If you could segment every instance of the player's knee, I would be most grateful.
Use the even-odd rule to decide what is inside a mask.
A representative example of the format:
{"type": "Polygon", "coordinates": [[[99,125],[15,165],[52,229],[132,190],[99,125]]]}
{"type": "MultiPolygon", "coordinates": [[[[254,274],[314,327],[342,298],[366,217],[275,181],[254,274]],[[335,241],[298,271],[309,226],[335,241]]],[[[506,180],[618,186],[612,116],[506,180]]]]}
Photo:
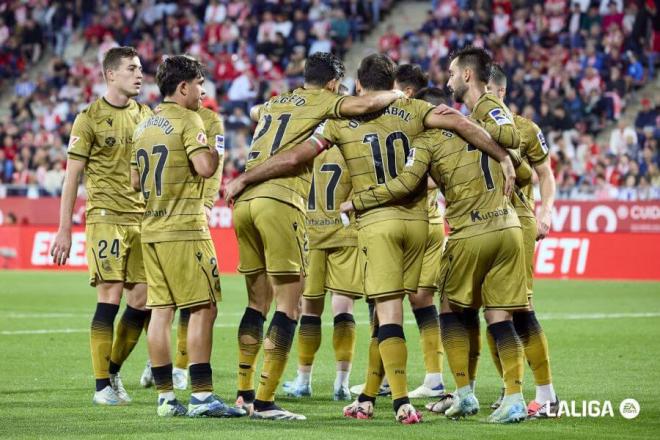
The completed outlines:
{"type": "Polygon", "coordinates": [[[108,282],[104,283],[96,284],[97,292],[97,301],[103,303],[116,304],[116,305],[120,304],[123,288],[123,283],[119,282],[108,282]]]}

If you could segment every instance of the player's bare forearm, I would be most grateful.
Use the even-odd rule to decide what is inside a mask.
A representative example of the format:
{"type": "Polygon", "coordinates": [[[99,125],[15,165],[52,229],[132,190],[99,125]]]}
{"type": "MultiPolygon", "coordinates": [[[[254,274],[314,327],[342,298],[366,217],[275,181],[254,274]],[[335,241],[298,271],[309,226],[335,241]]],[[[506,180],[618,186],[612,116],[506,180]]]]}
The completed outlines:
{"type": "Polygon", "coordinates": [[[500,162],[507,156],[506,150],[497,144],[492,138],[486,130],[454,110],[448,109],[443,111],[434,111],[428,114],[424,122],[427,128],[440,128],[454,131],[469,143],[500,162]]]}
{"type": "Polygon", "coordinates": [[[405,97],[404,93],[398,90],[392,90],[388,91],[382,91],[370,92],[364,95],[358,97],[350,96],[345,98],[341,103],[339,110],[340,116],[356,116],[381,110],[400,98],[405,97]]]}
{"type": "Polygon", "coordinates": [[[539,177],[539,182],[541,198],[541,208],[537,220],[537,224],[538,234],[537,239],[545,238],[549,232],[551,224],[551,216],[554,205],[556,186],[554,175],[550,166],[549,161],[546,161],[534,167],[539,177]]]}
{"type": "Polygon", "coordinates": [[[54,263],[60,265],[65,264],[69,256],[69,252],[71,247],[71,237],[72,219],[73,211],[77,195],[78,182],[85,166],[85,162],[70,159],[67,163],[67,168],[63,185],[60,208],[60,217],[59,228],[54,240],[51,250],[51,254],[54,263]]]}
{"type": "Polygon", "coordinates": [[[428,168],[430,161],[430,156],[426,150],[416,149],[415,158],[412,165],[408,166],[394,179],[383,185],[378,185],[368,190],[354,196],[351,201],[356,210],[363,210],[372,208],[386,204],[403,198],[417,189],[422,182],[426,182],[428,168]]]}
{"type": "Polygon", "coordinates": [[[427,179],[427,190],[433,190],[438,188],[438,186],[434,179],[429,175],[427,179]]]}
{"type": "Polygon", "coordinates": [[[75,160],[67,160],[67,167],[63,184],[60,206],[59,230],[71,230],[73,211],[77,195],[78,186],[85,164],[84,162],[75,160]]]}

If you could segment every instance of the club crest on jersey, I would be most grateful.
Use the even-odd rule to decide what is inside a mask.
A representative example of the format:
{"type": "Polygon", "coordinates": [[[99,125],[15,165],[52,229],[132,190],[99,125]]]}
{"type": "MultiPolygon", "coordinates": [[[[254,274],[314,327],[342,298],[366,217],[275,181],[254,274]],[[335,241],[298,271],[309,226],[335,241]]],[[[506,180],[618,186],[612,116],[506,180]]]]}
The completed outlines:
{"type": "Polygon", "coordinates": [[[116,141],[117,140],[113,137],[106,137],[105,140],[105,145],[109,147],[111,147],[115,145],[116,141]]]}
{"type": "Polygon", "coordinates": [[[224,136],[222,135],[216,135],[215,138],[215,147],[219,154],[223,154],[224,152],[225,147],[224,136]]]}
{"type": "Polygon", "coordinates": [[[201,144],[207,145],[207,138],[205,133],[203,132],[205,131],[200,131],[195,139],[201,144]]]}
{"type": "Polygon", "coordinates": [[[512,123],[511,121],[505,113],[501,108],[495,108],[488,113],[498,126],[505,125],[511,125],[512,123]]]}

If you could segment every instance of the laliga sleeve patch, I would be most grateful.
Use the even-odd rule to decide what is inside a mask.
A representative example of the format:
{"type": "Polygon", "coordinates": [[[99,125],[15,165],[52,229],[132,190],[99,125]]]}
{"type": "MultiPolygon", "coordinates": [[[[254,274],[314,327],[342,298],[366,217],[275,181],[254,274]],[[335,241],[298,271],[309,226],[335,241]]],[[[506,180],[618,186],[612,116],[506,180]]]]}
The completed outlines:
{"type": "Polygon", "coordinates": [[[415,159],[416,148],[412,148],[409,153],[407,159],[406,164],[405,162],[405,167],[409,167],[413,166],[415,159]]]}
{"type": "Polygon", "coordinates": [[[541,131],[540,130],[537,134],[537,137],[539,141],[541,147],[544,153],[548,154],[548,149],[545,137],[541,131]]]}
{"type": "Polygon", "coordinates": [[[323,136],[323,133],[327,120],[325,120],[319,124],[314,132],[314,134],[316,134],[322,136],[323,136]]]}
{"type": "Polygon", "coordinates": [[[224,154],[225,146],[224,136],[222,135],[216,135],[215,138],[215,147],[218,152],[218,154],[224,154]]]}
{"type": "Polygon", "coordinates": [[[196,139],[200,144],[207,145],[207,139],[206,135],[204,131],[200,131],[197,136],[196,139]]]}
{"type": "Polygon", "coordinates": [[[69,143],[67,148],[70,149],[74,147],[74,146],[80,138],[81,137],[75,136],[70,136],[69,143]]]}
{"type": "Polygon", "coordinates": [[[512,122],[501,108],[496,108],[489,111],[489,115],[495,122],[498,126],[507,125],[512,125],[512,122]]]}

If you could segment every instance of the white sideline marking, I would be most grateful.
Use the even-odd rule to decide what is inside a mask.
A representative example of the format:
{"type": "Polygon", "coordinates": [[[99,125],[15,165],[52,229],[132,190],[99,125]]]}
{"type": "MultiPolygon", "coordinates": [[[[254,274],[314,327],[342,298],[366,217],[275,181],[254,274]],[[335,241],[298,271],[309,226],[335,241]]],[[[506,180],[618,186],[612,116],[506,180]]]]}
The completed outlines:
{"type": "MultiPolygon", "coordinates": [[[[597,319],[646,318],[651,318],[660,317],[660,312],[647,312],[643,313],[579,313],[571,314],[555,313],[539,314],[540,321],[547,320],[572,320],[597,319]]],[[[54,334],[85,333],[89,332],[89,328],[79,329],[66,328],[64,329],[46,329],[24,330],[14,330],[0,331],[0,336],[25,335],[54,334]]],[[[236,328],[239,323],[219,323],[214,325],[215,328],[236,328]]],[[[369,321],[357,321],[356,325],[368,325],[369,321]]],[[[405,324],[411,325],[416,324],[415,320],[406,320],[405,324]]],[[[325,321],[322,325],[329,327],[333,325],[332,322],[325,321]]],[[[225,316],[234,315],[232,316],[243,315],[242,314],[226,314],[225,316]]]]}

